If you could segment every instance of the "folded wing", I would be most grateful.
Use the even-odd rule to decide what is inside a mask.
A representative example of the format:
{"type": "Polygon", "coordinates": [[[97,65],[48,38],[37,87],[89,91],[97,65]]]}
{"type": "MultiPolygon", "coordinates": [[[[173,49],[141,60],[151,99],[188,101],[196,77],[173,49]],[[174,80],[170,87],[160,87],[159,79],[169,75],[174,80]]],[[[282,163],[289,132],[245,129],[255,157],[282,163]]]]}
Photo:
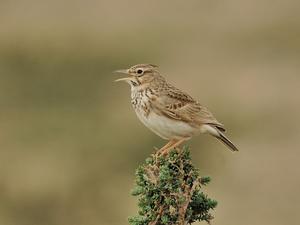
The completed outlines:
{"type": "Polygon", "coordinates": [[[158,101],[154,102],[153,106],[158,109],[157,111],[172,119],[187,122],[193,126],[200,126],[204,124],[208,124],[214,126],[221,131],[224,132],[225,130],[224,126],[219,122],[216,119],[213,115],[207,108],[203,106],[186,93],[172,86],[168,86],[168,92],[165,92],[158,101]]]}

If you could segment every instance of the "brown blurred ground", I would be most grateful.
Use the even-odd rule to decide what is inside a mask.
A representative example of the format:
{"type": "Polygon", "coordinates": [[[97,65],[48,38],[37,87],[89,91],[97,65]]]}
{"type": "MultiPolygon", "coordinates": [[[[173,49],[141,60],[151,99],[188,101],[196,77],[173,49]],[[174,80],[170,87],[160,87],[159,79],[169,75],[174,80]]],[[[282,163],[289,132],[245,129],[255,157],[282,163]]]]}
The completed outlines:
{"type": "Polygon", "coordinates": [[[197,137],[190,141],[194,162],[201,170],[203,175],[211,175],[213,180],[206,191],[219,202],[215,215],[214,224],[230,225],[235,224],[291,225],[299,224],[300,197],[299,186],[300,128],[299,124],[300,102],[300,5],[298,0],[274,1],[268,0],[240,1],[236,0],[220,1],[138,1],[39,1],[35,0],[21,1],[1,0],[0,8],[0,225],[112,225],[127,224],[127,216],[137,214],[136,200],[129,195],[133,182],[135,169],[152,151],[153,146],[161,146],[164,142],[149,131],[137,120],[129,103],[129,87],[111,82],[118,76],[110,72],[135,64],[147,62],[160,65],[161,72],[175,85],[187,91],[213,111],[217,118],[227,126],[231,138],[242,150],[236,154],[232,154],[210,137],[197,137]]]}

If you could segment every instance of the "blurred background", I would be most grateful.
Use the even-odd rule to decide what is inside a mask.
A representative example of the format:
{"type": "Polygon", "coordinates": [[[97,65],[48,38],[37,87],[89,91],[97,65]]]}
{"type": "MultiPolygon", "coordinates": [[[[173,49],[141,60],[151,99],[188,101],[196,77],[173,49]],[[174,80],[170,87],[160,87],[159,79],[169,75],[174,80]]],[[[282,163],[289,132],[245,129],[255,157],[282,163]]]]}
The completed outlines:
{"type": "Polygon", "coordinates": [[[151,63],[159,65],[161,73],[173,84],[188,92],[211,110],[214,114],[228,129],[228,136],[240,147],[240,152],[233,154],[213,138],[206,136],[198,136],[189,141],[194,164],[201,169],[201,174],[212,176],[212,183],[204,190],[212,197],[219,201],[213,224],[231,225],[235,224],[294,225],[299,224],[300,196],[300,172],[299,168],[300,146],[300,92],[300,2],[291,0],[283,1],[260,0],[246,1],[234,0],[218,1],[180,0],[164,1],[142,1],[88,0],[84,1],[32,0],[23,1],[11,0],[0,0],[0,225],[112,225],[127,224],[127,217],[137,213],[136,198],[129,195],[133,186],[135,169],[153,152],[153,146],[161,147],[165,142],[142,125],[135,116],[130,104],[129,85],[112,82],[120,76],[111,72],[140,63],[151,63]]]}

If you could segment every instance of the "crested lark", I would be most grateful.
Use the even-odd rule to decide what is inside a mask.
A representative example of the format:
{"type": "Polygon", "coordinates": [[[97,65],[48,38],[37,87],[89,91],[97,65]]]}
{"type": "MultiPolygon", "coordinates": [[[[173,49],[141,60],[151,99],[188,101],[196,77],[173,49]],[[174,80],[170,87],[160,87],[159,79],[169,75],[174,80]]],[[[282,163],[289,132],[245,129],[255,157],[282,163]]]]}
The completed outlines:
{"type": "Polygon", "coordinates": [[[189,139],[194,135],[198,133],[208,133],[222,142],[232,151],[238,151],[237,147],[224,135],[225,130],[224,125],[217,121],[210,111],[192,98],[191,96],[168,83],[162,75],[161,76],[156,66],[151,64],[138,64],[128,69],[115,71],[117,72],[126,74],[128,76],[115,81],[126,81],[131,87],[131,102],[138,118],[143,122],[143,124],[163,139],[169,140],[169,142],[159,150],[159,153],[165,154],[171,149],[175,148],[183,142],[189,139]]]}

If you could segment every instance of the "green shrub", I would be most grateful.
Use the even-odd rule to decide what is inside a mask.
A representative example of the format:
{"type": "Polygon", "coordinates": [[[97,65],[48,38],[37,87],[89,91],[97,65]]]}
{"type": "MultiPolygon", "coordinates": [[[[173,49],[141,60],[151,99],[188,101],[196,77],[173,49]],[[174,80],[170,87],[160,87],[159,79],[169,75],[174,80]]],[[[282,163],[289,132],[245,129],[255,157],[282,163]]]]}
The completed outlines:
{"type": "Polygon", "coordinates": [[[136,172],[136,183],[135,187],[132,191],[132,195],[139,197],[138,204],[139,210],[137,216],[128,218],[131,225],[158,225],[175,224],[182,225],[199,221],[206,221],[209,223],[212,218],[210,211],[216,207],[217,202],[209,198],[200,190],[202,186],[207,184],[211,181],[209,177],[199,177],[199,171],[192,165],[189,149],[185,147],[182,149],[175,149],[165,156],[159,156],[155,153],[146,159],[145,163],[138,168],[136,172]]]}

